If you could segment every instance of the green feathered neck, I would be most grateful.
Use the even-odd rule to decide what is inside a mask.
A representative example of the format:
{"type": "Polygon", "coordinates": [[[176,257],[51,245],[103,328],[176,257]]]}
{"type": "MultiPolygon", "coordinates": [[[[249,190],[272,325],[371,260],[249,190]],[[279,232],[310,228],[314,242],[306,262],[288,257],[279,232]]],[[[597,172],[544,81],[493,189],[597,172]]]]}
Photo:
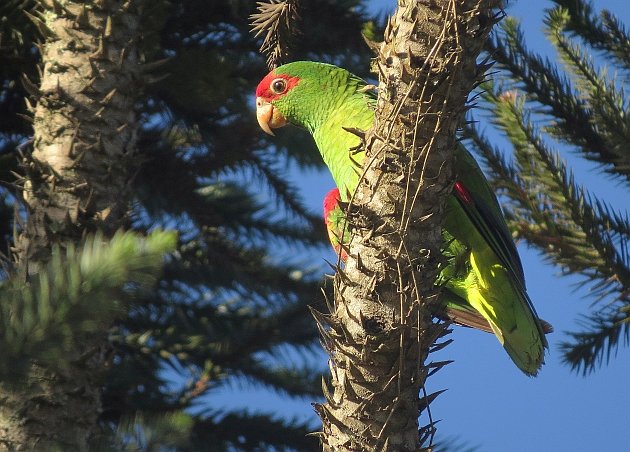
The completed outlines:
{"type": "Polygon", "coordinates": [[[366,130],[373,124],[375,98],[365,91],[366,82],[344,69],[329,64],[301,61],[279,66],[274,73],[299,78],[299,83],[284,95],[272,102],[290,123],[306,128],[312,134],[325,162],[341,192],[341,199],[346,202],[357,186],[364,154],[351,151],[360,144],[360,139],[343,128],[352,128],[366,130]]]}

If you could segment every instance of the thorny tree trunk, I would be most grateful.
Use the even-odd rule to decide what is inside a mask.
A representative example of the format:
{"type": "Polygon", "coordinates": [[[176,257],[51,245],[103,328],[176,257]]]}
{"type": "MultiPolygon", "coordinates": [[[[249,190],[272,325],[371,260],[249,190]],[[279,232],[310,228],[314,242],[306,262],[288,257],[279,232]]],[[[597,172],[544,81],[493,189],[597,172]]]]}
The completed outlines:
{"type": "Polygon", "coordinates": [[[444,202],[450,191],[452,180],[451,158],[455,145],[455,133],[462,122],[467,96],[485,70],[484,65],[477,66],[476,60],[486,36],[496,19],[494,8],[500,3],[494,0],[400,0],[398,9],[390,21],[376,61],[381,82],[375,125],[365,136],[367,156],[364,166],[365,176],[356,193],[348,215],[355,231],[345,271],[339,270],[335,278],[335,303],[331,317],[317,316],[324,325],[322,336],[331,356],[332,392],[325,388],[327,403],[317,407],[323,422],[322,440],[325,451],[375,450],[418,451],[435,428],[430,425],[418,430],[418,415],[430,401],[419,399],[419,391],[423,386],[429,370],[425,363],[431,345],[445,330],[444,326],[434,324],[430,313],[436,298],[435,281],[440,260],[441,228],[444,202]]]}
{"type": "MultiPolygon", "coordinates": [[[[40,48],[43,66],[40,86],[23,81],[35,100],[33,152],[24,156],[25,174],[23,196],[28,209],[28,220],[16,242],[14,251],[20,272],[25,278],[36,273],[48,261],[52,244],[79,240],[86,231],[102,230],[111,233],[122,225],[127,207],[127,190],[133,163],[136,134],[136,120],[133,109],[139,78],[137,43],[139,20],[138,1],[108,0],[79,1],[39,0],[38,10],[32,17],[45,40],[40,48]]],[[[66,373],[53,372],[34,363],[29,376],[20,386],[0,383],[0,450],[87,450],[90,438],[94,433],[100,406],[98,375],[102,367],[102,359],[98,350],[109,325],[102,325],[102,330],[85,339],[84,348],[68,358],[70,365],[66,373]]]]}

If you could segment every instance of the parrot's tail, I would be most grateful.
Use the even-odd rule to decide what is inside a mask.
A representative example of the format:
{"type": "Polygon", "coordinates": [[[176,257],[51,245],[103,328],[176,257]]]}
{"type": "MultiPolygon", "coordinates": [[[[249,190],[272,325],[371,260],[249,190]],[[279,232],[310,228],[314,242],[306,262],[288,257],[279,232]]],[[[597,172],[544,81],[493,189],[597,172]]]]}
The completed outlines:
{"type": "Polygon", "coordinates": [[[510,274],[505,268],[498,264],[487,266],[480,268],[475,264],[474,253],[471,253],[471,262],[475,271],[470,273],[476,280],[476,284],[471,284],[468,296],[468,301],[486,320],[499,341],[515,364],[526,374],[534,377],[544,363],[544,354],[548,344],[544,334],[554,329],[547,323],[539,320],[523,287],[515,287],[517,282],[510,278],[510,274]]]}

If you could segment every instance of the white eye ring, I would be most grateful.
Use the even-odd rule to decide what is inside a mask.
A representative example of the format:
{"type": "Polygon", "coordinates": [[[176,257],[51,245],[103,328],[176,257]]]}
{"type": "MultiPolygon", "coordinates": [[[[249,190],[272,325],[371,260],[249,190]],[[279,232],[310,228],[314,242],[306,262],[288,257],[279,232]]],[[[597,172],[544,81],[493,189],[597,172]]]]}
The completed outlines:
{"type": "Polygon", "coordinates": [[[287,87],[287,83],[285,79],[281,78],[276,78],[278,79],[275,79],[271,82],[270,87],[271,91],[276,94],[283,94],[287,87]]]}

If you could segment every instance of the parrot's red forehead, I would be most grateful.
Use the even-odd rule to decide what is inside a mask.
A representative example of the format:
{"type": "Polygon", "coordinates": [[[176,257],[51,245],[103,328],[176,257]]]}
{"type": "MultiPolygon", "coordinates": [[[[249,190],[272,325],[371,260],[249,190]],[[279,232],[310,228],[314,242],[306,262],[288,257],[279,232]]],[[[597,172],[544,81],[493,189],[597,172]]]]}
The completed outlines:
{"type": "Polygon", "coordinates": [[[300,78],[297,76],[291,76],[287,74],[276,74],[275,71],[271,71],[268,75],[263,78],[256,88],[256,97],[260,97],[268,101],[274,100],[285,94],[300,82],[300,78]],[[284,79],[286,82],[286,89],[281,93],[274,92],[271,86],[273,81],[278,79],[284,79]]]}

